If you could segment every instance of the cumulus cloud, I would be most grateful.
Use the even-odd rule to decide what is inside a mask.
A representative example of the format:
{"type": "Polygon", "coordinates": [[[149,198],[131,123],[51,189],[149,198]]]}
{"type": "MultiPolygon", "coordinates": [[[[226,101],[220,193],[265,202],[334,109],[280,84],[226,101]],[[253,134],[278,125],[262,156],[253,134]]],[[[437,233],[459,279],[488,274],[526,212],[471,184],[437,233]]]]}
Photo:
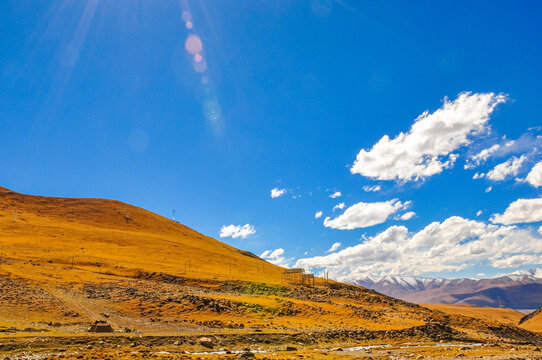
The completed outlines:
{"type": "Polygon", "coordinates": [[[490,186],[486,188],[485,191],[487,193],[491,192],[492,190],[492,186],[490,186]]]}
{"type": "Polygon", "coordinates": [[[518,173],[523,163],[527,158],[525,155],[521,155],[518,159],[515,155],[503,163],[496,166],[484,176],[490,180],[497,181],[501,181],[505,179],[509,176],[516,176],[518,173]]]}
{"type": "Polygon", "coordinates": [[[242,225],[244,226],[238,225],[234,225],[232,224],[227,226],[225,225],[221,227],[219,236],[222,238],[226,237],[239,238],[237,237],[245,238],[250,235],[255,233],[256,231],[253,225],[248,224],[242,225]]]}
{"type": "Polygon", "coordinates": [[[340,215],[334,219],[327,217],[324,221],[324,226],[337,229],[352,229],[368,227],[385,222],[388,218],[391,215],[410,206],[411,202],[407,202],[403,203],[397,199],[393,199],[385,202],[378,202],[370,203],[360,202],[346,209],[342,215],[340,215]]]}
{"type": "Polygon", "coordinates": [[[326,251],[329,252],[333,252],[339,249],[341,245],[341,243],[339,242],[335,242],[330,248],[330,249],[326,251]]]}
{"type": "Polygon", "coordinates": [[[363,186],[363,190],[366,192],[377,192],[381,190],[381,186],[379,185],[370,186],[366,185],[367,186],[363,186]]]}
{"type": "Polygon", "coordinates": [[[271,191],[271,198],[277,198],[285,194],[286,193],[286,189],[273,188],[271,191]]]}
{"type": "Polygon", "coordinates": [[[494,261],[492,265],[497,268],[511,268],[521,266],[527,264],[538,264],[542,262],[542,256],[538,255],[530,254],[518,254],[520,255],[515,255],[494,261]]]}
{"type": "Polygon", "coordinates": [[[493,214],[490,221],[494,223],[503,224],[507,225],[521,223],[528,223],[542,221],[542,198],[536,198],[532,199],[519,199],[511,203],[505,211],[504,214],[493,214]]]}
{"type": "Polygon", "coordinates": [[[481,210],[477,211],[476,216],[480,216],[483,212],[484,211],[481,210]]]}
{"type": "Polygon", "coordinates": [[[529,173],[526,178],[526,180],[530,185],[534,187],[538,187],[542,186],[542,161],[540,161],[533,167],[529,173]]]}
{"type": "Polygon", "coordinates": [[[292,258],[288,258],[284,256],[284,249],[280,248],[273,250],[265,250],[260,256],[260,258],[264,259],[269,262],[279,266],[285,267],[289,267],[289,263],[294,259],[292,258]]]}
{"type": "Polygon", "coordinates": [[[539,234],[512,226],[495,225],[453,216],[442,222],[433,222],[418,232],[410,233],[405,226],[392,226],[361,243],[328,255],[299,259],[294,266],[312,269],[327,268],[333,277],[342,281],[353,280],[367,274],[406,274],[417,275],[430,272],[455,271],[471,267],[486,261],[494,267],[515,266],[515,256],[524,256],[522,265],[533,265],[542,263],[540,256],[542,252],[542,239],[539,234]]]}
{"type": "Polygon", "coordinates": [[[345,203],[343,202],[341,203],[340,203],[334,206],[332,210],[333,211],[337,210],[338,209],[342,209],[340,210],[344,209],[345,205],[345,203]]]}
{"type": "Polygon", "coordinates": [[[340,191],[336,191],[338,192],[335,192],[328,197],[332,198],[337,198],[342,196],[342,193],[340,191]]]}
{"type": "Polygon", "coordinates": [[[322,211],[317,211],[315,214],[315,218],[317,219],[321,217],[322,217],[323,213],[322,211]]]}
{"type": "Polygon", "coordinates": [[[444,98],[444,105],[436,111],[430,114],[427,110],[417,118],[407,133],[402,132],[391,140],[388,135],[384,135],[370,150],[361,149],[350,171],[366,177],[381,180],[391,180],[408,181],[422,179],[440,173],[445,169],[453,166],[457,157],[453,152],[470,143],[471,138],[487,131],[487,124],[490,115],[498,104],[506,101],[506,96],[492,93],[474,93],[466,92],[460,94],[454,102],[444,98]]]}
{"type": "Polygon", "coordinates": [[[399,217],[399,219],[405,221],[409,220],[415,216],[416,214],[417,213],[410,211],[412,212],[407,212],[403,214],[399,217]]]}

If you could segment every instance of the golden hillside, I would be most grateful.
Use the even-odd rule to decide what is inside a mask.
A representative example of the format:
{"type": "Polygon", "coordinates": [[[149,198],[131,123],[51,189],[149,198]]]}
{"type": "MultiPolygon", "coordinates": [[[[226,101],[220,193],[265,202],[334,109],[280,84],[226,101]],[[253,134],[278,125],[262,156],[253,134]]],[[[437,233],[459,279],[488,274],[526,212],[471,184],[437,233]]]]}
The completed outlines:
{"type": "Polygon", "coordinates": [[[441,311],[447,314],[467,316],[487,321],[495,321],[506,324],[517,325],[523,317],[523,314],[515,310],[507,308],[499,308],[479,307],[461,304],[423,304],[421,305],[430,309],[441,311]]]}
{"type": "Polygon", "coordinates": [[[534,312],[522,318],[520,322],[520,327],[527,330],[541,333],[542,331],[542,308],[539,308],[534,312]]]}
{"type": "Polygon", "coordinates": [[[185,226],[140,208],[117,201],[100,199],[54,198],[19,194],[0,187],[0,251],[6,257],[20,261],[53,264],[74,267],[115,274],[132,274],[136,272],[160,272],[173,275],[223,280],[232,279],[280,284],[283,269],[197,232],[185,226]]]}
{"type": "Polygon", "coordinates": [[[172,351],[172,343],[176,352],[191,351],[196,354],[204,350],[197,340],[200,335],[212,336],[217,345],[239,347],[261,345],[272,350],[290,343],[312,350],[319,346],[420,342],[429,343],[448,341],[461,343],[479,341],[493,343],[505,341],[511,344],[542,344],[541,337],[511,325],[505,318],[483,317],[460,313],[449,314],[399,300],[360,287],[317,279],[314,287],[282,283],[283,268],[270,264],[247,252],[238,250],[180,224],[140,208],[112,200],[56,198],[23,195],[0,187],[0,356],[30,349],[34,352],[80,351],[79,343],[110,351],[113,344],[129,355],[140,344],[142,352],[155,345],[159,353],[172,351]],[[107,321],[116,332],[105,340],[97,340],[87,333],[90,323],[96,320],[107,321]],[[11,347],[1,347],[4,340],[9,341],[11,347]]]}

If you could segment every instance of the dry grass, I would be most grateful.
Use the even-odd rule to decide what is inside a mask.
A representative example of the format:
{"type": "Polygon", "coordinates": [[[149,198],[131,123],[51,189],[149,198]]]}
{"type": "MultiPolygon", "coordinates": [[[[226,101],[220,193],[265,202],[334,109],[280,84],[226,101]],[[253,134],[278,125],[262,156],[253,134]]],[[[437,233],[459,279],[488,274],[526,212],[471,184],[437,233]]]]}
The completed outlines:
{"type": "MultiPolygon", "coordinates": [[[[453,315],[447,318],[441,313],[394,299],[357,287],[334,283],[328,284],[316,278],[316,288],[281,285],[283,269],[197,232],[185,226],[137,207],[111,200],[50,198],[18,194],[0,187],[0,356],[3,344],[21,340],[20,349],[30,346],[38,346],[34,339],[58,339],[46,341],[56,348],[76,349],[77,355],[117,358],[139,358],[125,342],[149,338],[145,350],[155,345],[156,338],[167,343],[172,336],[195,336],[212,334],[240,336],[240,344],[261,335],[277,338],[281,347],[288,340],[298,342],[301,335],[305,344],[334,343],[356,345],[354,337],[383,341],[397,335],[408,341],[419,341],[446,335],[463,337],[457,330],[478,341],[496,341],[506,335],[492,333],[485,322],[472,318],[509,323],[516,321],[516,313],[502,309],[426,306],[453,315]],[[90,321],[105,319],[119,332],[112,337],[120,345],[119,353],[111,352],[111,347],[96,345],[101,351],[82,351],[80,346],[73,346],[78,340],[94,344],[93,337],[86,334],[90,321]],[[427,330],[408,330],[428,323],[427,330]],[[431,324],[441,324],[433,330],[431,324]]],[[[339,355],[318,352],[313,349],[297,354],[312,358],[343,358],[339,355]]],[[[179,349],[165,345],[156,351],[172,351],[179,358],[179,349]]],[[[290,356],[270,353],[265,357],[280,359],[290,356]]],[[[197,345],[189,344],[189,348],[197,349],[197,345]]],[[[46,346],[35,351],[47,351],[46,346]]],[[[514,336],[514,329],[507,330],[514,336]]]]}
{"type": "Polygon", "coordinates": [[[542,333],[542,313],[538,313],[533,317],[520,325],[521,328],[531,331],[539,333],[542,333]]]}
{"type": "Polygon", "coordinates": [[[138,271],[155,272],[206,279],[229,280],[233,279],[280,284],[283,269],[262,260],[245,255],[236,249],[175,222],[142,209],[116,201],[100,199],[77,199],[40,197],[19,194],[0,188],[0,251],[8,258],[24,262],[31,261],[41,265],[54,264],[60,268],[71,267],[73,259],[75,267],[98,273],[109,273],[121,275],[131,275],[138,271]],[[18,212],[14,222],[14,211],[18,212]]]}
{"type": "MultiPolygon", "coordinates": [[[[3,258],[0,269],[5,295],[0,297],[0,319],[23,327],[57,322],[80,329],[91,321],[103,318],[102,314],[111,313],[110,321],[119,328],[134,327],[142,331],[164,333],[191,330],[213,321],[226,324],[233,323],[265,328],[313,329],[336,328],[348,326],[379,330],[401,329],[424,324],[421,316],[403,305],[390,312],[386,304],[380,304],[381,295],[370,295],[364,303],[358,299],[338,298],[329,302],[295,299],[273,292],[273,286],[281,285],[283,269],[197,232],[185,226],[137,207],[111,200],[56,198],[24,195],[0,188],[0,252],[3,258]],[[193,304],[162,303],[165,299],[160,294],[176,297],[189,293],[211,299],[228,301],[235,304],[235,311],[216,312],[208,309],[194,308],[193,304]],[[238,281],[270,284],[262,293],[258,287],[247,289],[246,293],[227,293],[213,291],[224,281],[238,281]],[[135,288],[149,296],[132,297],[115,294],[108,298],[89,296],[85,288],[89,284],[106,293],[112,289],[135,288]],[[355,314],[370,310],[379,315],[362,317],[355,314]],[[170,279],[182,281],[184,285],[167,284],[170,279]]],[[[316,279],[317,284],[322,284],[323,279],[316,279]]]]}
{"type": "Polygon", "coordinates": [[[524,315],[516,310],[505,308],[496,308],[478,307],[467,305],[430,304],[423,304],[421,305],[433,310],[437,310],[449,314],[460,315],[467,316],[487,321],[493,321],[506,324],[517,325],[524,315]]]}

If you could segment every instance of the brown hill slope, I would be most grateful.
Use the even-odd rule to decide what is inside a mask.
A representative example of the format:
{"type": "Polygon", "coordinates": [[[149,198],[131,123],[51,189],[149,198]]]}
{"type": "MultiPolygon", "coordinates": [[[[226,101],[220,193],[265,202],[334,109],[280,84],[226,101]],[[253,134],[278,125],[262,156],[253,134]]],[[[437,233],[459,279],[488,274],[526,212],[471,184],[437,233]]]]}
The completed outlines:
{"type": "Polygon", "coordinates": [[[66,266],[74,262],[74,266],[118,274],[126,274],[138,271],[151,272],[162,272],[174,275],[193,275],[199,278],[257,281],[279,284],[281,280],[282,269],[209,237],[203,235],[185,226],[140,208],[117,201],[97,199],[54,198],[19,194],[0,187],[0,248],[5,257],[22,261],[44,262],[66,266]]]}
{"type": "Polygon", "coordinates": [[[542,332],[542,308],[539,308],[534,312],[530,314],[525,316],[521,319],[519,323],[521,328],[531,331],[536,332],[542,332]]]}
{"type": "Polygon", "coordinates": [[[441,311],[447,314],[462,315],[488,321],[497,321],[501,323],[513,325],[517,325],[523,317],[523,314],[515,310],[507,308],[498,308],[478,307],[469,305],[441,304],[421,304],[425,307],[435,310],[441,311]]]}
{"type": "Polygon", "coordinates": [[[23,195],[1,188],[0,196],[0,337],[39,332],[64,337],[87,331],[90,321],[106,320],[117,330],[133,331],[164,336],[174,334],[198,333],[243,334],[256,332],[294,341],[307,343],[339,341],[343,343],[365,341],[431,340],[494,341],[501,339],[524,342],[539,342],[540,338],[531,333],[502,323],[446,314],[385,296],[360,287],[317,280],[314,287],[281,285],[283,269],[148,211],[116,201],[97,199],[67,199],[23,195]]]}

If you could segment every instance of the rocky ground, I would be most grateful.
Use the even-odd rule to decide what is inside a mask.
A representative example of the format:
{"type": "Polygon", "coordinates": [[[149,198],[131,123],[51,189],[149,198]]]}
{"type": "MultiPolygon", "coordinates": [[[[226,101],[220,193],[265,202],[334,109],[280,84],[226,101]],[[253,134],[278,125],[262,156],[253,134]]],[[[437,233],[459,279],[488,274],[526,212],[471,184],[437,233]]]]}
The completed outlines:
{"type": "Polygon", "coordinates": [[[266,285],[257,283],[187,279],[158,273],[141,273],[133,278],[121,278],[104,275],[97,276],[94,281],[82,283],[65,283],[55,286],[10,275],[0,276],[0,359],[121,359],[125,358],[184,359],[247,358],[270,359],[310,358],[315,359],[364,358],[370,359],[427,358],[509,358],[528,359],[542,358],[538,347],[542,345],[542,338],[536,334],[508,325],[461,316],[451,316],[379,294],[373,291],[342,284],[329,284],[315,287],[266,285]],[[89,323],[102,319],[112,325],[116,332],[109,334],[89,334],[89,323]]]}
{"type": "Polygon", "coordinates": [[[244,358],[267,359],[292,359],[296,358],[323,359],[448,359],[456,358],[475,359],[483,358],[502,359],[541,359],[542,355],[539,347],[529,344],[501,344],[497,343],[487,344],[451,341],[431,342],[367,342],[356,345],[351,341],[341,347],[339,343],[317,344],[290,334],[250,334],[210,335],[204,336],[136,336],[130,335],[84,336],[68,338],[62,337],[17,338],[2,339],[0,343],[0,359],[233,359],[244,358]]]}

